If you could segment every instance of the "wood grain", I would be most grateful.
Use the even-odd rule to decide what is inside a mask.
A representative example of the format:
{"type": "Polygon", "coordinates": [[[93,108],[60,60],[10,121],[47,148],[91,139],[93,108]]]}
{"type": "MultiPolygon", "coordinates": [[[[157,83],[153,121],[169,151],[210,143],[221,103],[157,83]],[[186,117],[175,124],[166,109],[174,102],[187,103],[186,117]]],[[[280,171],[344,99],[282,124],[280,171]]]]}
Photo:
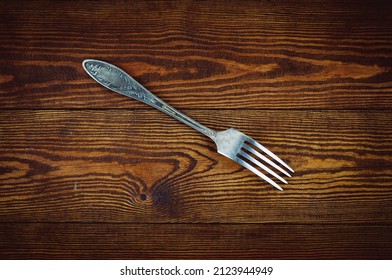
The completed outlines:
{"type": "Polygon", "coordinates": [[[297,172],[285,187],[285,192],[280,192],[234,162],[216,153],[215,145],[208,138],[155,110],[84,110],[80,111],[57,110],[45,111],[2,111],[0,123],[1,174],[0,205],[0,217],[2,221],[99,221],[156,222],[322,222],[346,223],[361,222],[391,222],[392,192],[392,115],[382,111],[242,111],[186,111],[189,115],[214,128],[220,127],[222,123],[241,129],[287,160],[297,172]]]}
{"type": "Polygon", "coordinates": [[[366,0],[362,1],[158,1],[16,1],[0,1],[0,259],[182,259],[392,259],[392,66],[392,2],[366,0]],[[283,192],[278,191],[234,162],[216,153],[214,144],[202,135],[143,104],[111,92],[94,82],[82,69],[81,62],[87,58],[101,59],[120,66],[158,96],[214,130],[236,127],[259,141],[290,164],[296,171],[283,192]]]}
{"type": "MultiPolygon", "coordinates": [[[[131,106],[117,95],[111,95],[103,88],[90,79],[82,70],[81,63],[85,58],[100,58],[116,64],[128,72],[163,99],[182,109],[244,109],[299,108],[390,109],[392,102],[392,18],[390,13],[392,4],[384,1],[344,1],[299,1],[246,1],[236,2],[216,1],[212,3],[195,1],[166,2],[162,1],[132,1],[132,3],[107,1],[80,1],[76,2],[58,1],[14,1],[1,4],[2,18],[0,25],[0,108],[123,108],[131,106]]],[[[139,103],[131,107],[143,108],[139,103]]]]}
{"type": "Polygon", "coordinates": [[[213,224],[208,226],[195,224],[101,224],[45,223],[29,223],[25,224],[3,223],[0,229],[0,258],[9,260],[10,256],[15,259],[125,259],[208,259],[337,259],[391,259],[392,243],[390,236],[391,226],[331,225],[281,225],[237,224],[213,224]]]}

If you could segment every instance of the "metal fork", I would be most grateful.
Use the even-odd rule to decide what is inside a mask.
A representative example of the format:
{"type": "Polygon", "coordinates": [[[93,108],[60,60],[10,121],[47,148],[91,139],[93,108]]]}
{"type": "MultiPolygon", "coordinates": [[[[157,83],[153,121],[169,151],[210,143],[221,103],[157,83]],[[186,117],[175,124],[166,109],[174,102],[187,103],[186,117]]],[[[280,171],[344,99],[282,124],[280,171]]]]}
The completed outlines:
{"type": "Polygon", "coordinates": [[[267,174],[280,181],[286,184],[288,182],[276,173],[279,172],[291,178],[290,172],[295,172],[289,166],[278,157],[262,145],[243,133],[233,128],[218,132],[208,128],[177,110],[154,95],[121,69],[113,65],[103,61],[91,59],[83,60],[83,67],[88,74],[97,82],[111,90],[147,104],[157,109],[182,122],[202,133],[214,141],[217,147],[217,151],[221,154],[233,160],[254,173],[281,191],[284,190],[273,180],[267,176],[267,174]]]}

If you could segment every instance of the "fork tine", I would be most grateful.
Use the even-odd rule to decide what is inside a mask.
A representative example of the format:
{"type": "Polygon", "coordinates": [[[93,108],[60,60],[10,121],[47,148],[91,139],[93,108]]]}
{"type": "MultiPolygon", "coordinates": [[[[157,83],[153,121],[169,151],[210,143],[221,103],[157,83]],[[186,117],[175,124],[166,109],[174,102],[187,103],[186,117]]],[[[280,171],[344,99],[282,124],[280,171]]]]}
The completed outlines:
{"type": "Polygon", "coordinates": [[[291,177],[291,175],[286,171],[282,168],[269,159],[252,148],[244,143],[242,147],[250,152],[256,156],[269,164],[278,170],[286,175],[286,176],[291,177]]]}
{"type": "Polygon", "coordinates": [[[259,143],[252,139],[252,138],[249,137],[245,140],[255,146],[267,154],[278,162],[284,166],[289,170],[294,173],[294,170],[289,166],[282,160],[277,156],[269,150],[263,146],[259,143]]]}
{"type": "Polygon", "coordinates": [[[282,182],[286,184],[287,184],[287,181],[285,180],[284,179],[269,168],[257,160],[253,158],[253,157],[242,151],[241,150],[238,154],[247,159],[256,165],[263,169],[267,172],[272,175],[276,178],[280,180],[282,182]]]}
{"type": "Polygon", "coordinates": [[[237,157],[235,158],[236,162],[240,164],[244,167],[251,171],[269,183],[279,190],[283,191],[283,189],[276,183],[268,177],[252,166],[243,160],[237,157]]]}

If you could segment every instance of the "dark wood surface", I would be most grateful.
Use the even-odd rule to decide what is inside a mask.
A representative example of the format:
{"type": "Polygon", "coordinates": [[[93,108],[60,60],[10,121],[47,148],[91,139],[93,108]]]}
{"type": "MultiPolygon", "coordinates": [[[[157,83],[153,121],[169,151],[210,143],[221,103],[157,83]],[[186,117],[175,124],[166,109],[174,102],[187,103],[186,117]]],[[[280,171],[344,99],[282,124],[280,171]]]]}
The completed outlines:
{"type": "Polygon", "coordinates": [[[180,1],[3,1],[0,6],[0,258],[7,259],[145,259],[164,258],[299,259],[392,259],[392,4],[374,1],[180,1]],[[296,171],[282,193],[232,161],[217,154],[213,143],[190,128],[143,104],[111,92],[94,82],[82,69],[81,62],[87,58],[101,59],[120,66],[158,96],[213,129],[237,128],[258,140],[289,163],[296,171]]]}

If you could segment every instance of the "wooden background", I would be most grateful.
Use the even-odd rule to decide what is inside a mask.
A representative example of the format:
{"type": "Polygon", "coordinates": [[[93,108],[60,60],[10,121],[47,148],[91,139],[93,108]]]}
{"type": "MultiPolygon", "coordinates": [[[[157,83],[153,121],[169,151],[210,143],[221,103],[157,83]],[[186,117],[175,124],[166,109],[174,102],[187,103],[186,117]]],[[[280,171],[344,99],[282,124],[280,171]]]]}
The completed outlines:
{"type": "Polygon", "coordinates": [[[152,258],[287,259],[392,259],[392,1],[223,1],[0,1],[0,259],[148,259],[152,258]],[[201,134],[145,105],[109,91],[96,83],[83,71],[81,63],[86,58],[102,59],[120,66],[158,96],[213,129],[237,128],[258,140],[290,164],[296,171],[283,192],[278,191],[250,172],[215,152],[215,145],[201,134]]]}

